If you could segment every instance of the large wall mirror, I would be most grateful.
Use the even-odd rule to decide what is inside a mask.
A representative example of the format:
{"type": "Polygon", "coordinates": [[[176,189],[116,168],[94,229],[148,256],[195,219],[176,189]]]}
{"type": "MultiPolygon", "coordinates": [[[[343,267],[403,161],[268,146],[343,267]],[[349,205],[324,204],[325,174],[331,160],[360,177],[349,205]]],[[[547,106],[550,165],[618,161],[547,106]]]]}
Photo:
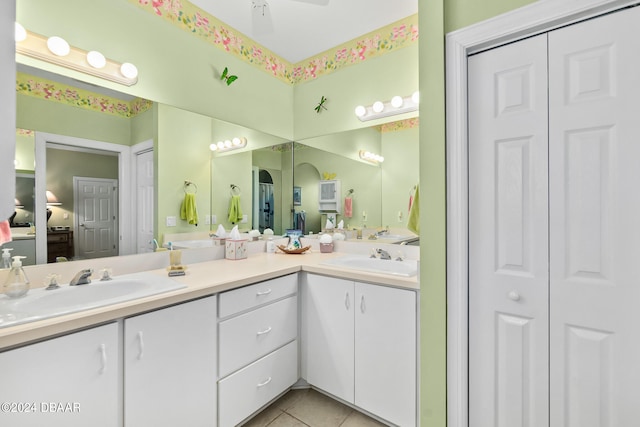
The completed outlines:
{"type": "Polygon", "coordinates": [[[326,228],[328,219],[343,224],[345,229],[361,228],[368,229],[389,229],[391,234],[414,236],[407,228],[409,209],[419,179],[418,156],[418,119],[410,119],[404,121],[306,139],[296,144],[294,159],[294,186],[300,188],[303,196],[301,205],[293,208],[298,212],[303,212],[305,233],[316,233],[326,228]],[[339,180],[340,193],[337,214],[319,211],[319,186],[322,180],[339,180]],[[384,157],[383,162],[368,162],[359,156],[364,150],[384,157]]]}
{"type": "MultiPolygon", "coordinates": [[[[417,119],[316,137],[293,142],[258,131],[211,118],[211,143],[239,137],[247,138],[247,145],[239,151],[210,152],[210,193],[199,195],[210,208],[210,230],[215,231],[220,224],[228,230],[236,224],[243,230],[272,228],[278,236],[291,227],[301,228],[308,234],[321,232],[329,218],[342,221],[347,228],[388,228],[405,232],[409,203],[418,180],[418,134],[417,119]],[[318,209],[318,183],[331,177],[341,182],[341,213],[330,215],[318,209]],[[229,219],[229,206],[233,196],[239,196],[243,216],[235,220],[229,219]],[[384,163],[372,164],[359,158],[360,150],[376,152],[385,157],[384,163]],[[344,211],[343,201],[347,196],[353,200],[350,215],[344,211]]],[[[10,245],[15,253],[29,256],[24,265],[72,259],[118,255],[148,251],[155,232],[153,222],[140,217],[133,221],[122,221],[144,215],[128,202],[139,189],[133,184],[137,178],[130,167],[135,156],[150,152],[148,160],[153,164],[153,147],[154,123],[150,113],[133,118],[128,131],[119,131],[115,125],[89,126],[80,118],[67,119],[60,113],[51,114],[44,106],[48,101],[35,99],[17,107],[18,119],[16,165],[18,193],[13,231],[16,237],[10,245]],[[96,187],[111,188],[113,230],[101,234],[112,236],[104,240],[91,240],[85,231],[88,216],[79,211],[78,187],[87,184],[77,178],[93,179],[96,187]],[[73,122],[85,138],[71,137],[64,132],[44,133],[38,124],[47,119],[47,130],[54,123],[73,122]],[[138,152],[133,153],[131,146],[145,140],[138,152]],[[25,114],[31,115],[31,120],[23,120],[25,114]],[[20,127],[24,121],[34,125],[20,127]]],[[[19,64],[18,72],[62,82],[71,86],[83,86],[80,82],[19,64]]],[[[132,96],[86,85],[85,90],[103,93],[118,99],[131,100],[132,96]]],[[[153,180],[145,188],[150,206],[158,196],[153,180]]],[[[109,229],[110,224],[101,224],[101,230],[109,229]]]]}

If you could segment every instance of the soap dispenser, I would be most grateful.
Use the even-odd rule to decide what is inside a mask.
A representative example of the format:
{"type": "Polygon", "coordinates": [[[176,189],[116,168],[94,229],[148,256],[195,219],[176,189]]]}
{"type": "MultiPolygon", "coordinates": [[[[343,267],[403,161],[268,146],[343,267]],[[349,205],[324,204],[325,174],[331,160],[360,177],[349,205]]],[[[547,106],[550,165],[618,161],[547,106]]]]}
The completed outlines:
{"type": "Polygon", "coordinates": [[[8,269],[11,268],[11,258],[10,251],[14,249],[12,248],[5,248],[3,249],[2,258],[2,268],[8,269]]]}
{"type": "Polygon", "coordinates": [[[13,256],[13,261],[11,269],[4,285],[4,293],[11,298],[18,298],[24,296],[30,288],[28,279],[23,269],[21,259],[26,258],[25,256],[13,256]]]}

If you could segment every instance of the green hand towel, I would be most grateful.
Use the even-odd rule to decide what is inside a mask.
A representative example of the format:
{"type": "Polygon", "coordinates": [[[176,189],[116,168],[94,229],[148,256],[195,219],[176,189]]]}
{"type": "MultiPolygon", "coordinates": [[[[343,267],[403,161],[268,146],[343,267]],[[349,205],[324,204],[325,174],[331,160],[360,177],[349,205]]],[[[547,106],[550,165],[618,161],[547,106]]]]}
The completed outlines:
{"type": "Polygon", "coordinates": [[[228,221],[233,224],[240,222],[243,218],[242,211],[240,205],[240,195],[233,195],[230,200],[228,215],[228,221]]]}
{"type": "Polygon", "coordinates": [[[409,214],[408,222],[407,227],[408,229],[416,234],[419,234],[419,222],[420,218],[419,209],[419,186],[416,186],[415,194],[414,197],[409,214]]]}
{"type": "Polygon", "coordinates": [[[186,193],[183,201],[181,206],[180,215],[182,220],[187,220],[189,224],[197,226],[198,222],[198,216],[195,197],[195,194],[191,193],[186,193]]]}

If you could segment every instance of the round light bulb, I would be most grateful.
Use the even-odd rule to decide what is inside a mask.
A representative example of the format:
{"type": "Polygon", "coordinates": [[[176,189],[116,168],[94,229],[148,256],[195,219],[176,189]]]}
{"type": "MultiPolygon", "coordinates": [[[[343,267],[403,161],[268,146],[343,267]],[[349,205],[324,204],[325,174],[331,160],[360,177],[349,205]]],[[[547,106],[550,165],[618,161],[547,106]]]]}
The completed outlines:
{"type": "Polygon", "coordinates": [[[227,149],[228,148],[232,147],[232,142],[230,140],[226,140],[224,141],[224,145],[227,149]]]}
{"type": "Polygon", "coordinates": [[[138,75],[138,71],[134,64],[128,63],[123,63],[120,68],[120,71],[123,76],[130,79],[135,79],[138,75]]]}
{"type": "Polygon", "coordinates": [[[19,23],[15,21],[15,41],[18,42],[24,41],[26,39],[27,35],[26,29],[19,23]]]}
{"type": "Polygon", "coordinates": [[[70,50],[70,45],[62,38],[57,36],[53,36],[48,38],[47,42],[47,46],[50,51],[54,54],[58,56],[65,56],[69,54],[70,50]]]}
{"type": "Polygon", "coordinates": [[[394,96],[391,100],[391,104],[394,108],[398,108],[402,107],[403,103],[403,98],[400,96],[394,96]]]}
{"type": "Polygon", "coordinates": [[[384,109],[384,105],[381,101],[377,101],[373,104],[372,108],[374,112],[379,113],[383,111],[384,109]]]}
{"type": "Polygon", "coordinates": [[[415,104],[419,104],[420,100],[420,96],[419,91],[417,91],[413,93],[411,98],[412,100],[415,104]]]}
{"type": "Polygon", "coordinates": [[[242,141],[238,137],[234,137],[232,140],[232,144],[235,146],[237,146],[241,145],[242,141]]]}
{"type": "Polygon", "coordinates": [[[217,148],[217,144],[213,143],[212,142],[209,147],[211,151],[217,151],[218,147],[217,148]]]}
{"type": "Polygon", "coordinates": [[[363,117],[366,113],[366,109],[365,107],[360,105],[361,106],[357,106],[355,110],[355,115],[358,117],[363,117]]]}
{"type": "Polygon", "coordinates": [[[218,143],[217,141],[217,147],[220,149],[224,149],[225,147],[225,145],[223,141],[219,141],[218,143]]]}
{"type": "Polygon", "coordinates": [[[93,68],[100,69],[106,66],[106,59],[104,55],[97,51],[91,51],[87,53],[87,61],[93,68]]]}

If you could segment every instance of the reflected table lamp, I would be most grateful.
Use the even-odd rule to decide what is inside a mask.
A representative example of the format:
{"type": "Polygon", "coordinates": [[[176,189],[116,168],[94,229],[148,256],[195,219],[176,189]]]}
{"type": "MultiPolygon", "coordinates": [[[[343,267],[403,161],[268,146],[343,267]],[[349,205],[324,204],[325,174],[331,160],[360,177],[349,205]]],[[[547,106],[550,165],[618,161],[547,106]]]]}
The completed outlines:
{"type": "Polygon", "coordinates": [[[48,207],[53,206],[58,206],[63,205],[51,191],[47,190],[46,192],[47,204],[46,202],[47,207],[46,212],[47,210],[47,222],[48,222],[52,214],[52,210],[48,207]]]}

